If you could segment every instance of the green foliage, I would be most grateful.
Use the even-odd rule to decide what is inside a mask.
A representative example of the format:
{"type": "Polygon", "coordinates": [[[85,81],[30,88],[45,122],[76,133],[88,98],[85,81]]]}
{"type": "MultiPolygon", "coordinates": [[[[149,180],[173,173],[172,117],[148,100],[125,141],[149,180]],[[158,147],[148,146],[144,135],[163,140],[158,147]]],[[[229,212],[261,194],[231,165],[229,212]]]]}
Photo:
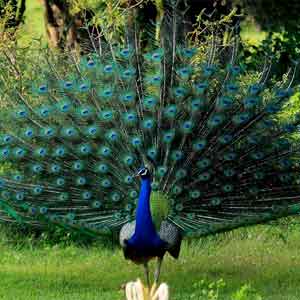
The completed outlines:
{"type": "MultiPolygon", "coordinates": [[[[215,281],[211,281],[211,282],[206,279],[202,279],[198,282],[193,283],[192,287],[192,291],[190,294],[185,300],[219,300],[224,299],[224,294],[226,286],[225,282],[222,278],[215,281]]],[[[254,288],[252,288],[250,284],[244,284],[235,291],[226,299],[235,300],[263,300],[262,296],[259,295],[254,288]]],[[[176,297],[175,300],[180,299],[176,297]]]]}
{"type": "Polygon", "coordinates": [[[220,299],[220,295],[222,294],[222,291],[226,285],[223,279],[219,279],[219,280],[213,282],[209,282],[203,279],[193,284],[193,289],[196,291],[192,293],[191,294],[188,299],[201,299],[212,300],[216,300],[220,299]]]}
{"type": "Polygon", "coordinates": [[[255,19],[262,27],[264,30],[273,31],[279,31],[285,28],[295,29],[299,28],[299,22],[297,21],[298,13],[300,8],[300,4],[298,0],[285,1],[283,0],[260,0],[256,1],[239,1],[235,3],[241,4],[248,15],[252,15],[255,19]]]}
{"type": "Polygon", "coordinates": [[[0,3],[0,16],[2,25],[4,25],[4,29],[9,31],[12,33],[14,32],[23,20],[23,17],[25,9],[25,0],[1,0],[0,3]]]}
{"type": "Polygon", "coordinates": [[[261,0],[257,1],[239,1],[244,9],[244,14],[255,21],[257,25],[266,32],[266,36],[260,44],[252,43],[245,47],[245,55],[250,65],[255,68],[257,64],[257,61],[266,56],[272,56],[274,60],[274,66],[273,70],[277,76],[280,76],[287,71],[287,66],[291,64],[295,60],[299,59],[300,47],[300,26],[297,17],[300,6],[299,1],[295,0],[286,2],[287,1],[267,0],[261,0]]]}
{"type": "Polygon", "coordinates": [[[14,27],[10,28],[8,25],[14,17],[15,16],[15,12],[13,7],[10,2],[5,1],[1,1],[0,4],[0,38],[1,36],[0,42],[0,46],[5,43],[10,41],[14,35],[15,29],[14,27]]]}
{"type": "Polygon", "coordinates": [[[300,47],[300,35],[292,34],[288,31],[285,30],[280,32],[268,32],[266,37],[261,43],[257,44],[246,42],[243,51],[246,63],[250,68],[257,69],[257,65],[259,65],[261,61],[267,57],[271,58],[273,62],[272,72],[278,77],[282,76],[283,73],[287,72],[289,66],[293,66],[293,63],[299,59],[300,47]]]}
{"type": "Polygon", "coordinates": [[[110,40],[118,40],[122,35],[124,29],[125,19],[126,14],[124,8],[122,8],[119,1],[111,0],[107,1],[101,0],[102,1],[88,0],[77,0],[73,1],[70,1],[71,7],[71,14],[77,14],[82,11],[87,10],[92,11],[94,15],[89,24],[88,25],[98,26],[101,30],[101,34],[103,34],[105,39],[110,40]]]}
{"type": "MultiPolygon", "coordinates": [[[[105,40],[115,42],[124,39],[124,33],[127,29],[129,20],[130,7],[136,8],[137,10],[142,8],[148,3],[152,1],[146,0],[138,2],[137,3],[133,1],[131,5],[127,0],[116,1],[118,0],[75,0],[73,1],[68,1],[70,6],[70,12],[73,16],[81,12],[88,11],[92,12],[93,16],[87,25],[91,26],[95,26],[99,29],[101,34],[105,40]]],[[[157,1],[156,5],[159,9],[161,5],[161,1],[157,1]]],[[[138,18],[138,11],[135,16],[138,18]]]]}
{"type": "Polygon", "coordinates": [[[257,293],[255,289],[252,288],[250,284],[244,284],[239,290],[232,294],[232,300],[262,300],[263,298],[257,293]]]}

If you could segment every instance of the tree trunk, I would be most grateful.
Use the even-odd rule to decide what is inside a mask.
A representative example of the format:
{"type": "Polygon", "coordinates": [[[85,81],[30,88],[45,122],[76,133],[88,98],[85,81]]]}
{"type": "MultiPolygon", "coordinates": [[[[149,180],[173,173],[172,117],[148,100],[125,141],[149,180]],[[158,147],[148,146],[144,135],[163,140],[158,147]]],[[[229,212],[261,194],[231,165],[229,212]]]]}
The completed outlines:
{"type": "Polygon", "coordinates": [[[90,51],[91,44],[90,37],[88,31],[84,27],[92,17],[92,13],[89,11],[80,12],[73,16],[70,12],[70,6],[67,1],[63,0],[41,0],[45,8],[45,23],[46,31],[50,45],[57,48],[64,49],[66,48],[73,49],[75,48],[84,51],[86,46],[90,51]]]}
{"type": "Polygon", "coordinates": [[[65,1],[57,0],[41,0],[45,8],[45,21],[46,31],[51,47],[57,47],[63,49],[66,47],[70,48],[74,48],[78,46],[77,33],[77,27],[81,25],[81,23],[77,23],[76,17],[71,16],[69,12],[69,5],[65,1]]]}

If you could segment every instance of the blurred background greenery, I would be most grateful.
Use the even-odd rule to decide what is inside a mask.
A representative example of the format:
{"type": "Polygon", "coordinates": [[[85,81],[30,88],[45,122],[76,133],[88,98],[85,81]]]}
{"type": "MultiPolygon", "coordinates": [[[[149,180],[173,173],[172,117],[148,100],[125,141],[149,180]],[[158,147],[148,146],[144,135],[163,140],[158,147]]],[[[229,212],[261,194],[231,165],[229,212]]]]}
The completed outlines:
{"type": "MultiPolygon", "coordinates": [[[[136,14],[141,24],[145,26],[155,19],[159,19],[164,6],[169,0],[106,0],[0,0],[1,19],[0,30],[2,43],[12,39],[16,40],[19,46],[27,46],[35,39],[40,39],[46,44],[63,49],[67,47],[82,47],[87,40],[87,33],[83,26],[93,26],[100,30],[105,27],[113,29],[113,34],[120,34],[124,29],[124,9],[132,6],[136,8],[136,14]]],[[[233,17],[233,23],[241,22],[241,36],[244,42],[244,54],[248,65],[255,67],[257,58],[270,53],[276,60],[276,68],[278,73],[285,71],[287,65],[299,55],[300,47],[300,27],[297,17],[300,7],[300,2],[296,0],[287,1],[281,0],[181,0],[183,9],[187,9],[184,19],[185,23],[189,29],[193,29],[192,25],[196,20],[197,16],[205,9],[205,15],[213,14],[215,19],[221,18],[222,15],[227,15],[235,9],[235,17],[233,17]]]]}

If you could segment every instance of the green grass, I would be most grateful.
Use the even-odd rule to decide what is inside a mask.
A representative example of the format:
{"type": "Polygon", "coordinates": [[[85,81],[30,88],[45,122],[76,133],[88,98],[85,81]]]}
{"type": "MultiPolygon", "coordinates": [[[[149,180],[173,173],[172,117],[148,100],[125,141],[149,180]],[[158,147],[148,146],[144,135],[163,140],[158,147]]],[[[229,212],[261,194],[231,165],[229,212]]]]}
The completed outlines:
{"type": "Polygon", "coordinates": [[[42,3],[42,1],[38,0],[27,0],[26,2],[25,19],[25,23],[20,29],[17,40],[19,45],[23,47],[27,46],[35,39],[42,39],[44,43],[45,41],[46,34],[45,30],[44,17],[43,12],[44,14],[44,9],[42,3]]]}
{"type": "MultiPolygon", "coordinates": [[[[198,299],[233,299],[231,295],[238,290],[245,284],[250,284],[263,299],[282,300],[300,300],[300,294],[299,284],[300,278],[300,262],[299,257],[300,241],[298,229],[288,233],[276,227],[270,231],[268,226],[259,226],[251,229],[244,229],[233,232],[188,243],[187,240],[183,245],[180,259],[176,261],[167,256],[163,267],[161,280],[169,284],[173,300],[198,299]],[[220,290],[218,298],[202,297],[203,289],[222,278],[227,285],[220,290]],[[203,278],[204,284],[199,284],[203,278]]],[[[0,299],[13,300],[39,299],[44,300],[52,299],[93,300],[124,299],[123,293],[120,289],[121,284],[143,275],[142,268],[124,260],[121,251],[99,243],[86,247],[79,246],[72,243],[66,245],[61,243],[54,245],[44,241],[38,243],[29,238],[22,240],[18,237],[2,232],[0,236],[0,279],[0,299]]],[[[211,287],[212,293],[216,293],[216,288],[211,287]]],[[[238,299],[260,299],[258,298],[233,298],[238,299]]]]}

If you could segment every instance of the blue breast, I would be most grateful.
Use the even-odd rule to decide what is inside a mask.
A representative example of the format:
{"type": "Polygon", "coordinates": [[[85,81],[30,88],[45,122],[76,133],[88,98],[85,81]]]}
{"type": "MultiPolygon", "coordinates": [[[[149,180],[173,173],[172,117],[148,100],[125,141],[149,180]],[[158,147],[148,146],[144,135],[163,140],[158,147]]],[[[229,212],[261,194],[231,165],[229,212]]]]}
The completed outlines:
{"type": "Polygon", "coordinates": [[[162,241],[157,233],[152,219],[150,207],[151,183],[151,178],[143,178],[142,181],[139,197],[136,215],[136,225],[134,235],[126,242],[129,246],[137,250],[142,252],[141,254],[145,255],[149,255],[157,253],[157,251],[165,247],[166,242],[162,241]]]}

